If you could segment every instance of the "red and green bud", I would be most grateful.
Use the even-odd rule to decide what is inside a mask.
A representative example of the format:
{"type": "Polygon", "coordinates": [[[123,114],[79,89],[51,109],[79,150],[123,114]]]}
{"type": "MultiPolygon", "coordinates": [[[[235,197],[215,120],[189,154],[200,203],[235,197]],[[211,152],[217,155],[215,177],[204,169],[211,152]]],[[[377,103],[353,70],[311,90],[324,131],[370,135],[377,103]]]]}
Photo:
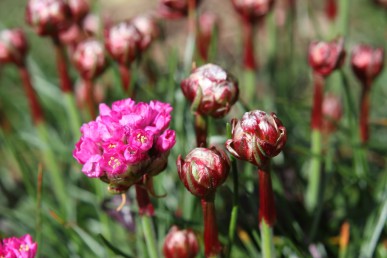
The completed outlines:
{"type": "Polygon", "coordinates": [[[344,60],[345,54],[344,45],[344,41],[342,37],[330,42],[315,41],[310,44],[308,58],[309,64],[315,73],[325,77],[331,74],[335,70],[339,68],[342,64],[344,60]]]}
{"type": "Polygon", "coordinates": [[[244,114],[241,120],[232,119],[232,139],[227,140],[226,145],[227,150],[238,159],[245,160],[261,168],[265,168],[270,160],[272,158],[278,155],[285,145],[287,138],[286,130],[281,121],[277,118],[276,114],[273,113],[269,115],[263,111],[255,110],[244,114]]]}
{"type": "Polygon", "coordinates": [[[125,21],[115,25],[107,27],[104,31],[105,45],[106,49],[113,59],[123,66],[127,66],[134,61],[140,52],[140,43],[142,38],[140,33],[136,27],[129,21],[125,21]]]}
{"type": "Polygon", "coordinates": [[[89,80],[93,79],[102,74],[106,67],[106,61],[104,49],[103,45],[99,41],[95,40],[87,40],[78,44],[73,55],[73,59],[75,66],[83,78],[89,80]]]}
{"type": "Polygon", "coordinates": [[[209,148],[195,148],[188,154],[184,160],[182,158],[180,154],[177,160],[178,175],[185,186],[192,194],[200,198],[204,199],[209,196],[212,197],[218,187],[226,181],[230,168],[230,160],[224,151],[215,147],[209,148]]]}
{"type": "Polygon", "coordinates": [[[148,15],[149,16],[141,15],[143,16],[138,16],[132,19],[131,21],[133,25],[137,28],[141,35],[140,46],[141,51],[145,51],[158,36],[159,34],[159,29],[157,24],[154,18],[148,15]]]}
{"type": "Polygon", "coordinates": [[[373,48],[367,45],[358,45],[353,49],[351,57],[351,65],[354,72],[357,78],[364,83],[370,84],[380,73],[384,65],[384,50],[381,48],[373,48]]]}
{"type": "Polygon", "coordinates": [[[73,21],[77,22],[81,22],[86,16],[89,12],[90,8],[90,5],[88,0],[68,0],[68,5],[70,9],[73,21]]]}
{"type": "Polygon", "coordinates": [[[19,66],[23,65],[28,51],[28,44],[23,31],[20,29],[8,29],[0,32],[0,63],[13,63],[19,66]]]}
{"type": "MultiPolygon", "coordinates": [[[[166,19],[179,19],[187,16],[188,14],[188,1],[190,0],[159,0],[158,12],[160,16],[166,19]]],[[[196,0],[196,6],[199,5],[199,4],[201,0],[196,0]]]]}
{"type": "Polygon", "coordinates": [[[328,134],[333,132],[336,131],[338,123],[340,120],[343,114],[342,103],[341,99],[337,96],[332,94],[327,94],[324,98],[322,106],[322,113],[323,117],[322,126],[323,131],[328,134]]]}
{"type": "Polygon", "coordinates": [[[208,115],[217,118],[224,117],[230,110],[233,104],[238,100],[239,92],[238,84],[235,78],[219,66],[212,64],[207,64],[193,70],[193,71],[189,77],[181,82],[181,86],[183,93],[189,102],[194,106],[192,109],[202,115],[208,115]]]}
{"type": "Polygon", "coordinates": [[[252,23],[257,21],[262,18],[270,11],[273,6],[274,2],[274,0],[232,0],[232,4],[233,4],[235,10],[237,11],[244,21],[252,23]]]}
{"type": "Polygon", "coordinates": [[[163,247],[163,251],[165,258],[195,258],[199,251],[199,245],[196,236],[192,230],[179,230],[177,226],[173,226],[170,230],[165,239],[163,247]]]}
{"type": "Polygon", "coordinates": [[[43,36],[47,35],[54,36],[58,35],[61,31],[65,30],[71,26],[72,22],[71,11],[66,1],[64,0],[29,0],[27,4],[26,11],[26,15],[25,13],[27,23],[34,29],[37,34],[43,36]]]}

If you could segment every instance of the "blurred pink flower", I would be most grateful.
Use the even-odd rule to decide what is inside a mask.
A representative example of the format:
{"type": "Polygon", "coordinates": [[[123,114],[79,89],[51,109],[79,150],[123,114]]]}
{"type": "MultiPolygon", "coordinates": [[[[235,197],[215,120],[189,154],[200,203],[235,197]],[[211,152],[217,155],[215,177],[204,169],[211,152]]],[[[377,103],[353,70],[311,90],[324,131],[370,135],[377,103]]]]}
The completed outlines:
{"type": "Polygon", "coordinates": [[[33,258],[36,256],[37,248],[37,243],[34,242],[32,238],[29,234],[27,234],[19,238],[13,237],[0,240],[0,257],[11,258],[33,258]]]}

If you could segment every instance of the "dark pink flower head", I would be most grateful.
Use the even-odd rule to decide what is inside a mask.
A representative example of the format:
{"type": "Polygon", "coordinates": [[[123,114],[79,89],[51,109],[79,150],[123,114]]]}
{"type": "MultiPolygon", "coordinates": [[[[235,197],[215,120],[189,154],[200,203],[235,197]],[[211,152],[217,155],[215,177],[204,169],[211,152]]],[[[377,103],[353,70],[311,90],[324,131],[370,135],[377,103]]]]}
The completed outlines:
{"type": "Polygon", "coordinates": [[[286,130],[282,123],[274,113],[270,115],[263,111],[255,110],[244,114],[241,120],[232,119],[232,139],[227,140],[226,145],[227,150],[238,159],[245,160],[263,169],[268,163],[271,158],[277,156],[281,151],[286,143],[287,137],[286,130]]]}
{"type": "Polygon", "coordinates": [[[27,234],[19,238],[13,237],[5,239],[0,240],[0,257],[9,258],[33,258],[36,256],[37,248],[37,243],[34,242],[31,236],[27,234]]]}
{"type": "Polygon", "coordinates": [[[168,233],[165,239],[163,247],[163,251],[165,258],[195,258],[199,251],[199,245],[196,236],[193,231],[188,229],[186,230],[180,230],[177,226],[173,226],[168,233]]]}
{"type": "Polygon", "coordinates": [[[81,22],[89,12],[90,8],[90,5],[88,0],[67,0],[71,13],[73,21],[77,22],[81,22]]]}
{"type": "Polygon", "coordinates": [[[29,0],[27,4],[26,11],[26,20],[29,25],[32,26],[36,33],[43,36],[46,35],[54,36],[59,34],[62,31],[67,29],[71,25],[72,21],[70,8],[65,0],[29,0]]]}
{"type": "Polygon", "coordinates": [[[194,107],[193,109],[200,114],[212,116],[217,118],[225,116],[230,110],[233,104],[237,101],[239,93],[238,83],[235,78],[220,67],[213,64],[207,64],[193,70],[193,71],[189,77],[181,82],[181,86],[183,93],[187,99],[194,107]]]}
{"type": "MultiPolygon", "coordinates": [[[[188,15],[188,0],[160,0],[159,3],[158,12],[160,16],[166,19],[179,19],[188,15]]],[[[196,7],[199,5],[201,0],[196,0],[196,7]]]]}
{"type": "Polygon", "coordinates": [[[210,148],[195,148],[188,154],[184,160],[182,159],[181,155],[178,156],[177,163],[177,168],[180,179],[188,190],[194,195],[202,199],[212,195],[220,185],[224,183],[227,178],[230,168],[230,160],[224,151],[213,146],[210,148]]]}
{"type": "Polygon", "coordinates": [[[78,44],[73,55],[73,59],[75,66],[83,78],[88,79],[93,79],[100,75],[105,69],[107,65],[105,55],[103,44],[96,40],[89,39],[85,41],[78,44]]]}
{"type": "Polygon", "coordinates": [[[235,9],[239,14],[242,18],[244,20],[248,22],[254,22],[260,19],[266,15],[271,9],[274,3],[274,0],[232,0],[233,5],[235,9]]]}
{"type": "Polygon", "coordinates": [[[83,125],[81,129],[82,136],[75,146],[73,153],[74,158],[83,165],[82,172],[89,177],[97,177],[109,184],[108,190],[114,193],[120,193],[124,192],[132,185],[140,180],[143,175],[153,176],[161,172],[166,166],[170,149],[175,145],[175,131],[168,129],[171,118],[172,107],[168,103],[164,103],[157,101],[152,101],[149,103],[136,102],[130,99],[125,99],[113,103],[111,107],[104,104],[100,104],[100,114],[95,120],[83,125]]]}
{"type": "Polygon", "coordinates": [[[104,29],[105,45],[107,50],[113,59],[122,65],[128,65],[135,60],[136,56],[138,56],[140,52],[140,43],[142,38],[140,33],[136,27],[129,21],[125,21],[104,29]]]}
{"type": "Polygon", "coordinates": [[[328,134],[333,132],[336,130],[338,122],[339,122],[341,118],[343,113],[342,106],[342,101],[338,96],[331,94],[327,94],[324,98],[322,106],[322,113],[324,118],[323,121],[322,127],[324,132],[328,133],[328,134]]]}
{"type": "Polygon", "coordinates": [[[159,30],[158,25],[153,17],[144,15],[140,16],[138,16],[133,18],[131,21],[133,25],[137,28],[141,35],[140,45],[141,51],[145,51],[158,36],[159,34],[159,30]]]}
{"type": "Polygon", "coordinates": [[[207,60],[208,58],[208,53],[211,41],[215,33],[219,26],[218,22],[218,18],[214,13],[210,12],[203,12],[199,17],[199,27],[197,40],[198,48],[200,54],[203,60],[207,60]]]}
{"type": "Polygon", "coordinates": [[[316,73],[322,76],[327,76],[331,74],[335,70],[339,68],[342,64],[344,60],[345,54],[344,46],[344,42],[343,38],[339,38],[335,40],[330,42],[324,42],[320,41],[320,42],[315,41],[310,44],[309,49],[308,58],[309,64],[314,71],[316,73]]]}
{"type": "Polygon", "coordinates": [[[351,61],[352,68],[355,74],[360,81],[365,82],[372,82],[380,73],[384,65],[384,50],[381,48],[373,48],[367,45],[358,45],[352,50],[351,61]]]}
{"type": "Polygon", "coordinates": [[[28,51],[28,44],[23,31],[20,29],[9,29],[0,31],[0,63],[13,63],[17,65],[23,65],[28,51]]]}

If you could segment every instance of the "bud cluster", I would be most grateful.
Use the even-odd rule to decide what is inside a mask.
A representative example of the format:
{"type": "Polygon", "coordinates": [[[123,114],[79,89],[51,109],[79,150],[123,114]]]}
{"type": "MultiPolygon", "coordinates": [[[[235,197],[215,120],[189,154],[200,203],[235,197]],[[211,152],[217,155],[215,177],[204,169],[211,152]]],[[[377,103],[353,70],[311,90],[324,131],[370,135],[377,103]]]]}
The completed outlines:
{"type": "Polygon", "coordinates": [[[208,115],[217,118],[224,117],[230,110],[233,104],[237,101],[239,94],[238,84],[235,78],[219,66],[212,64],[207,64],[193,70],[190,76],[181,82],[181,86],[183,93],[188,100],[190,102],[195,106],[194,110],[202,115],[208,115]]]}
{"type": "Polygon", "coordinates": [[[224,183],[227,178],[230,168],[230,160],[224,151],[213,147],[209,148],[195,148],[188,154],[184,160],[182,158],[180,154],[177,161],[177,168],[180,179],[188,190],[194,195],[202,199],[214,193],[217,187],[224,183]]]}
{"type": "Polygon", "coordinates": [[[286,130],[282,123],[273,112],[271,115],[259,110],[255,110],[244,114],[241,120],[232,120],[232,139],[227,140],[226,145],[227,150],[233,155],[239,159],[248,161],[260,168],[265,168],[271,158],[277,156],[283,148],[286,142],[287,138],[286,130]]]}
{"type": "Polygon", "coordinates": [[[132,185],[139,181],[145,173],[150,176],[156,175],[166,167],[169,150],[175,145],[175,131],[168,129],[171,118],[172,107],[168,104],[157,101],[151,101],[150,104],[141,102],[137,103],[130,99],[125,99],[113,103],[111,108],[104,104],[99,105],[100,114],[95,120],[83,125],[81,129],[82,136],[77,143],[73,152],[73,156],[79,163],[83,165],[82,172],[89,177],[97,177],[109,184],[109,190],[114,193],[121,193],[125,191],[132,185]]]}
{"type": "Polygon", "coordinates": [[[10,29],[6,30],[0,31],[0,63],[13,63],[19,66],[24,64],[25,58],[27,54],[28,48],[28,44],[23,31],[20,29],[10,29]]]}
{"type": "Polygon", "coordinates": [[[195,258],[199,251],[199,245],[196,236],[192,230],[180,230],[177,226],[173,226],[168,233],[165,239],[163,247],[163,253],[166,258],[195,258]]]}

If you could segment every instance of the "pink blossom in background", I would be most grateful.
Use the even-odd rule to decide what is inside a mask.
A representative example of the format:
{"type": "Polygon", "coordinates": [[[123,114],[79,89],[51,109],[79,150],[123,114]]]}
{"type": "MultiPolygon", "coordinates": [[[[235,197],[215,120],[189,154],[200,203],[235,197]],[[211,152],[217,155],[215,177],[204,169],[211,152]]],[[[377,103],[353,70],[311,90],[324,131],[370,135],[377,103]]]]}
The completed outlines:
{"type": "Polygon", "coordinates": [[[13,258],[33,258],[36,256],[37,248],[37,243],[34,242],[32,238],[29,234],[28,234],[19,238],[13,237],[0,240],[0,257],[13,258]]]}
{"type": "Polygon", "coordinates": [[[137,103],[131,99],[124,99],[112,103],[111,107],[105,104],[100,104],[99,108],[100,114],[95,120],[83,125],[81,129],[82,136],[75,146],[73,153],[74,158],[83,165],[82,172],[89,177],[98,177],[109,183],[109,189],[113,184],[113,187],[128,188],[141,179],[144,174],[149,174],[154,175],[160,172],[165,168],[169,151],[174,145],[176,141],[175,131],[168,129],[171,119],[171,114],[172,108],[170,104],[157,101],[152,101],[149,103],[139,102],[137,103]]]}

